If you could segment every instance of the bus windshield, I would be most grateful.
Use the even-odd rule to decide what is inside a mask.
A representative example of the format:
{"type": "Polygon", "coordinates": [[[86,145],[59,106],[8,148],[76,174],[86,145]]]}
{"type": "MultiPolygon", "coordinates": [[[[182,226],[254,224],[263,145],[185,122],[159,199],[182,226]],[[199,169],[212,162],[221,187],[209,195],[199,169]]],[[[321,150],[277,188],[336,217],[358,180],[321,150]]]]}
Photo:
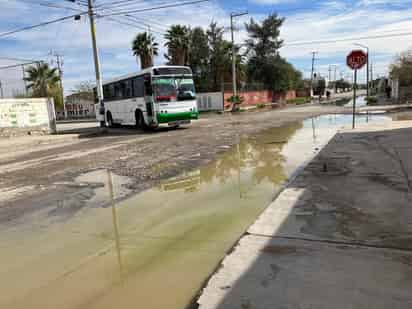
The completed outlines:
{"type": "Polygon", "coordinates": [[[191,100],[195,99],[195,90],[194,83],[192,78],[184,77],[171,77],[155,77],[153,80],[153,87],[155,99],[157,102],[178,101],[191,100]]]}

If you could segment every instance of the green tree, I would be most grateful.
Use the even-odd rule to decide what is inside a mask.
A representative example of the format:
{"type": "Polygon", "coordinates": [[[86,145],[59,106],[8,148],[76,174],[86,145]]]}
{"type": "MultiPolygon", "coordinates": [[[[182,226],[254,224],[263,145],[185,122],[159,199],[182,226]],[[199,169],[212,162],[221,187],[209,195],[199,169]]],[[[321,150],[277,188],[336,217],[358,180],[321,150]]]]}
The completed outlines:
{"type": "Polygon", "coordinates": [[[26,70],[27,77],[23,79],[28,82],[27,87],[28,90],[31,90],[31,97],[52,97],[55,92],[59,89],[59,85],[60,78],[58,72],[56,68],[50,68],[47,63],[38,63],[29,67],[26,70]]]}
{"type": "Polygon", "coordinates": [[[302,77],[300,72],[295,69],[292,65],[279,55],[279,50],[282,46],[283,42],[279,37],[280,33],[280,28],[284,22],[284,18],[280,18],[275,14],[271,14],[260,24],[255,22],[253,18],[246,25],[246,29],[248,33],[249,37],[246,41],[246,57],[248,58],[247,71],[249,82],[262,82],[268,89],[281,92],[302,87],[302,77]]]}
{"type": "Polygon", "coordinates": [[[221,83],[230,80],[231,72],[231,52],[232,46],[230,42],[224,40],[223,36],[224,32],[224,28],[218,26],[216,22],[212,22],[209,27],[206,33],[207,33],[209,49],[210,57],[209,59],[210,83],[211,88],[216,91],[221,88],[221,83]]]}
{"type": "Polygon", "coordinates": [[[412,49],[409,49],[398,56],[393,64],[391,65],[390,70],[390,74],[391,78],[395,79],[399,79],[400,86],[408,86],[412,85],[412,49]]]}
{"type": "Polygon", "coordinates": [[[190,43],[190,30],[188,27],[180,25],[172,25],[165,35],[166,42],[164,46],[168,48],[168,52],[165,56],[169,61],[169,65],[186,65],[188,60],[190,43]]]}
{"type": "Polygon", "coordinates": [[[132,43],[132,50],[134,56],[139,57],[141,66],[142,70],[143,69],[153,66],[154,61],[153,56],[158,56],[158,43],[156,43],[154,38],[150,33],[145,32],[137,34],[135,38],[132,43]]]}
{"type": "Polygon", "coordinates": [[[86,100],[90,100],[94,101],[94,93],[93,91],[94,87],[94,83],[90,81],[83,81],[85,82],[81,82],[75,85],[71,91],[72,94],[76,94],[81,98],[86,100]]]}
{"type": "Polygon", "coordinates": [[[278,50],[282,47],[283,41],[279,39],[280,32],[280,28],[284,22],[284,18],[278,18],[277,14],[271,14],[260,24],[251,19],[249,24],[246,23],[246,29],[250,38],[246,40],[247,53],[254,57],[261,59],[266,59],[278,55],[278,50]]]}
{"type": "Polygon", "coordinates": [[[204,30],[200,27],[196,27],[190,31],[190,44],[188,60],[188,64],[191,68],[194,75],[194,79],[197,91],[208,91],[209,67],[209,52],[208,39],[206,34],[204,30]]]}

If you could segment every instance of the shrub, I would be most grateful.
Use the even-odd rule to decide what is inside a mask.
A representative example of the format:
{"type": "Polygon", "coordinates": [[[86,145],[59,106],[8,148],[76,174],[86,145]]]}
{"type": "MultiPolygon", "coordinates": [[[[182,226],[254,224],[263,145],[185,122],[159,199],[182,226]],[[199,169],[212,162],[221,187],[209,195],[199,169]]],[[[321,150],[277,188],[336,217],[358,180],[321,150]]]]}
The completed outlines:
{"type": "Polygon", "coordinates": [[[306,97],[300,97],[296,98],[287,100],[287,103],[290,104],[294,104],[298,105],[303,104],[310,102],[310,99],[306,97]]]}
{"type": "Polygon", "coordinates": [[[242,96],[236,95],[238,96],[232,96],[227,99],[227,102],[233,104],[232,109],[232,111],[238,111],[239,109],[239,105],[240,105],[244,102],[244,98],[242,96]]]}
{"type": "Polygon", "coordinates": [[[376,105],[378,103],[378,99],[376,97],[368,96],[370,97],[366,97],[365,100],[367,103],[367,105],[376,105]]]}

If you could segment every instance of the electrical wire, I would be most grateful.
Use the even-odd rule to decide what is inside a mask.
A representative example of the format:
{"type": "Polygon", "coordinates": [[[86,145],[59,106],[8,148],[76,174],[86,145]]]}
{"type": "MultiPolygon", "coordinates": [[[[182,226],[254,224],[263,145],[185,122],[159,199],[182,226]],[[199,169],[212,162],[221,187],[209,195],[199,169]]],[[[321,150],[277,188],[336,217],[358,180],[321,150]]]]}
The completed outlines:
{"type": "MultiPolygon", "coordinates": [[[[34,62],[37,60],[29,59],[25,59],[10,57],[6,57],[0,56],[0,59],[13,61],[26,62],[34,62]]],[[[20,65],[22,65],[21,63],[20,65]]]]}
{"type": "Polygon", "coordinates": [[[122,1],[106,2],[99,5],[96,5],[95,8],[104,8],[108,6],[112,8],[115,7],[122,6],[122,4],[129,4],[130,2],[134,2],[141,3],[145,1],[143,0],[120,0],[122,1]]]}
{"type": "MultiPolygon", "coordinates": [[[[164,29],[160,29],[160,27],[150,25],[145,23],[138,18],[132,15],[126,14],[125,15],[121,15],[125,17],[125,19],[130,23],[128,24],[132,23],[138,28],[145,30],[147,30],[147,28],[143,28],[142,24],[148,27],[151,27],[154,31],[152,32],[155,32],[161,35],[164,35],[164,29]]],[[[109,9],[104,9],[104,11],[108,11],[113,12],[113,10],[109,9]]],[[[95,16],[100,17],[101,14],[100,13],[95,16]]]]}
{"type": "Polygon", "coordinates": [[[198,3],[207,2],[211,0],[197,0],[195,1],[191,1],[179,3],[169,4],[151,7],[134,10],[130,10],[117,12],[109,14],[103,15],[100,16],[102,17],[112,16],[121,15],[135,13],[157,10],[167,8],[171,8],[196,4],[198,3]]]}
{"type": "Polygon", "coordinates": [[[33,29],[44,26],[59,22],[73,18],[79,15],[83,15],[88,13],[86,12],[82,12],[80,13],[63,17],[45,22],[29,26],[24,27],[10,31],[6,32],[0,33],[0,37],[3,37],[11,35],[17,33],[33,29]]]}
{"type": "Polygon", "coordinates": [[[16,1],[28,4],[35,5],[44,6],[42,7],[56,8],[69,10],[76,11],[80,11],[80,9],[76,9],[71,7],[61,5],[49,2],[36,2],[25,0],[14,0],[16,1]]]}
{"type": "MultiPolygon", "coordinates": [[[[210,1],[211,0],[197,0],[195,1],[191,1],[179,3],[169,4],[165,5],[146,8],[135,10],[119,12],[116,12],[104,15],[98,15],[99,18],[115,16],[148,11],[156,10],[160,9],[176,7],[190,5],[198,3],[210,1]]],[[[71,15],[52,20],[45,22],[29,26],[24,27],[10,31],[0,33],[0,37],[3,37],[29,30],[48,25],[74,18],[80,15],[84,15],[88,13],[87,11],[81,11],[77,14],[71,15]]],[[[83,4],[78,1],[77,4],[83,4]]],[[[65,0],[72,3],[74,2],[67,0],[65,0]]],[[[120,22],[117,19],[116,22],[120,22]]]]}
{"type": "MultiPolygon", "coordinates": [[[[121,21],[112,17],[107,17],[107,20],[109,20],[113,22],[134,28],[136,28],[146,31],[148,30],[142,26],[140,26],[135,23],[130,23],[126,21],[121,21]]],[[[164,34],[156,31],[154,31],[152,30],[151,32],[161,35],[163,35],[164,34]]]]}
{"type": "Polygon", "coordinates": [[[404,33],[375,35],[352,37],[340,39],[327,40],[327,39],[323,40],[311,41],[296,41],[288,43],[286,43],[281,47],[296,46],[310,45],[323,44],[330,44],[343,42],[347,42],[361,40],[375,39],[384,38],[398,37],[407,36],[412,36],[412,32],[406,32],[404,33]]]}
{"type": "Polygon", "coordinates": [[[43,61],[34,61],[32,62],[23,63],[19,64],[6,66],[0,67],[0,71],[2,69],[7,69],[17,67],[21,67],[22,65],[26,65],[40,63],[43,61]]]}

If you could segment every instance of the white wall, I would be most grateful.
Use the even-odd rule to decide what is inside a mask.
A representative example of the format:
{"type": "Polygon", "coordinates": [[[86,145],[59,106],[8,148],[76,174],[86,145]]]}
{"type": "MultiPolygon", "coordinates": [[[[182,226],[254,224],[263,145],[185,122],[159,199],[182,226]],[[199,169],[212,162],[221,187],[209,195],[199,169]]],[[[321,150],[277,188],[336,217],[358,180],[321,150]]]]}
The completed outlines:
{"type": "Polygon", "coordinates": [[[392,91],[391,95],[393,99],[394,99],[398,100],[400,97],[399,89],[400,90],[399,84],[399,80],[397,79],[393,79],[395,80],[390,80],[392,91]]]}
{"type": "Polygon", "coordinates": [[[30,98],[25,98],[21,99],[0,99],[0,129],[9,128],[7,129],[36,128],[42,130],[46,130],[50,132],[55,132],[55,120],[56,118],[53,100],[45,98],[34,99],[30,98]]]}
{"type": "Polygon", "coordinates": [[[198,109],[200,112],[209,111],[222,111],[223,109],[224,102],[223,95],[221,92],[211,92],[209,93],[197,93],[197,103],[198,109]]]}

